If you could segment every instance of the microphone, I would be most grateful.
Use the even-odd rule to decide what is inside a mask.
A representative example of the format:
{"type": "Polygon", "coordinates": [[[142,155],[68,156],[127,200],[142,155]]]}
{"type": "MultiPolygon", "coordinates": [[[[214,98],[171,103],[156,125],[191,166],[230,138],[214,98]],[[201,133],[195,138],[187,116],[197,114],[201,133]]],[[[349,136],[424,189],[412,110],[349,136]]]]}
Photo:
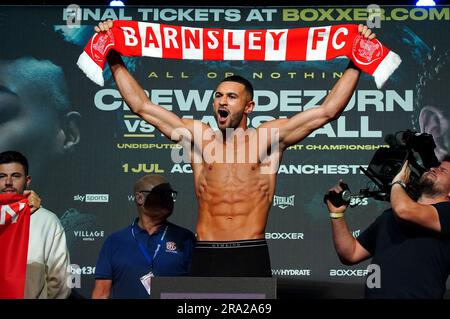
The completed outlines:
{"type": "Polygon", "coordinates": [[[346,183],[341,182],[339,185],[340,185],[343,190],[343,191],[338,193],[334,191],[330,191],[324,195],[324,202],[325,204],[328,199],[335,207],[339,207],[343,205],[348,205],[353,195],[352,195],[348,186],[346,183]]]}
{"type": "Polygon", "coordinates": [[[352,207],[359,205],[357,201],[351,205],[352,199],[361,199],[373,197],[377,197],[385,194],[378,190],[374,191],[369,191],[369,188],[361,189],[359,193],[355,194],[351,193],[351,192],[347,184],[343,183],[339,183],[343,191],[338,193],[334,191],[331,191],[324,195],[324,204],[328,199],[335,207],[339,207],[343,205],[348,205],[352,207]]]}
{"type": "Polygon", "coordinates": [[[345,190],[341,193],[341,197],[344,202],[349,203],[352,197],[357,196],[359,195],[352,195],[350,191],[349,190],[345,190]]]}

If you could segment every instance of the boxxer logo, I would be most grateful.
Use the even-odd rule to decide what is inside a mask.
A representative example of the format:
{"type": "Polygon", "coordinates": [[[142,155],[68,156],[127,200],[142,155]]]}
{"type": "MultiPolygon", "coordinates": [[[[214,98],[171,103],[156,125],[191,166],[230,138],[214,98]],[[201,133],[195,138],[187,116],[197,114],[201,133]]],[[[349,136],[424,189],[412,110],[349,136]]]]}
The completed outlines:
{"type": "Polygon", "coordinates": [[[304,233],[265,233],[265,237],[266,239],[279,240],[279,239],[284,240],[303,240],[304,238],[304,233]]]}
{"type": "Polygon", "coordinates": [[[368,270],[366,269],[330,269],[330,277],[363,277],[367,275],[368,274],[368,270]]]}

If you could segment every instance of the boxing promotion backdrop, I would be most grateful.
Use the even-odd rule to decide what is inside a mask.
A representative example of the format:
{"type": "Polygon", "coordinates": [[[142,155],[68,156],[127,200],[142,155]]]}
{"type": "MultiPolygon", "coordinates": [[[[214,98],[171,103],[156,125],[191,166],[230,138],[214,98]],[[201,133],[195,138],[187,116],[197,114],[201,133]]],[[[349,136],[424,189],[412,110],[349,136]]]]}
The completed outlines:
{"type": "MultiPolygon", "coordinates": [[[[95,86],[75,65],[97,22],[107,19],[134,20],[184,26],[237,29],[280,29],[367,22],[368,12],[366,7],[245,7],[204,8],[148,6],[119,8],[99,7],[0,7],[1,38],[0,107],[0,151],[15,149],[23,152],[31,162],[32,188],[43,198],[43,206],[57,214],[65,227],[71,255],[72,271],[82,277],[73,284],[83,296],[89,297],[93,286],[96,259],[104,239],[113,232],[129,225],[136,216],[132,190],[135,181],[145,173],[163,174],[179,193],[171,221],[194,231],[197,215],[192,172],[189,163],[174,163],[171,155],[182,151],[152,127],[130,112],[112,81],[108,67],[104,72],[105,87],[95,86]],[[3,94],[9,89],[20,100],[19,107],[3,94]]],[[[447,27],[450,17],[450,7],[423,8],[391,6],[381,8],[381,14],[371,17],[378,39],[401,57],[402,63],[382,89],[377,89],[372,76],[363,73],[355,93],[341,117],[314,132],[302,142],[288,149],[279,168],[275,194],[266,229],[274,276],[299,281],[364,284],[368,262],[353,266],[342,265],[334,251],[328,214],[322,199],[325,192],[341,178],[348,183],[354,194],[371,184],[358,167],[368,165],[376,150],[387,145],[385,136],[408,128],[418,131],[427,123],[419,122],[420,109],[432,102],[420,102],[420,81],[424,68],[434,63],[436,55],[449,49],[447,27]]],[[[251,80],[255,89],[256,108],[250,117],[249,126],[255,127],[268,120],[290,116],[321,103],[348,64],[346,57],[324,62],[222,61],[167,60],[143,57],[125,59],[126,65],[154,102],[163,106],[180,116],[198,119],[215,126],[212,110],[212,92],[221,78],[237,73],[251,80]]],[[[347,219],[354,236],[358,236],[389,204],[375,199],[362,199],[359,206],[347,210],[347,219]]],[[[432,88],[438,94],[448,92],[448,82],[442,81],[432,88]]]]}

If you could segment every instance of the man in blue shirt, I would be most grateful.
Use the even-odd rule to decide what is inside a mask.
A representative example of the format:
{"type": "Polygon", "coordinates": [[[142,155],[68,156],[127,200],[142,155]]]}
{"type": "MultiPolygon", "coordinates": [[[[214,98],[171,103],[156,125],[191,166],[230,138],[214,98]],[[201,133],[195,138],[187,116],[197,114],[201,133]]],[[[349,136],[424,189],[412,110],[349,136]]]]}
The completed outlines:
{"type": "Polygon", "coordinates": [[[139,179],[134,186],[135,201],[139,215],[132,224],[121,230],[110,235],[105,241],[98,257],[95,274],[95,286],[91,297],[95,299],[109,298],[148,299],[151,292],[151,279],[155,276],[186,276],[189,270],[192,252],[196,236],[190,231],[167,221],[168,217],[172,214],[176,193],[164,177],[157,175],[146,175],[139,179]]]}

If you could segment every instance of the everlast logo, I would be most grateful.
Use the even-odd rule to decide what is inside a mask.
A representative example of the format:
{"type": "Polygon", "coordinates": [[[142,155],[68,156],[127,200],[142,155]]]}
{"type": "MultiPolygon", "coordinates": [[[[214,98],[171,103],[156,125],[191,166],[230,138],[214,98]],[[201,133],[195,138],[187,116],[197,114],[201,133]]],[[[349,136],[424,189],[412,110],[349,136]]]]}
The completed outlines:
{"type": "Polygon", "coordinates": [[[295,195],[287,196],[288,197],[274,195],[273,202],[273,206],[277,206],[283,210],[289,206],[295,206],[295,195]]]}

